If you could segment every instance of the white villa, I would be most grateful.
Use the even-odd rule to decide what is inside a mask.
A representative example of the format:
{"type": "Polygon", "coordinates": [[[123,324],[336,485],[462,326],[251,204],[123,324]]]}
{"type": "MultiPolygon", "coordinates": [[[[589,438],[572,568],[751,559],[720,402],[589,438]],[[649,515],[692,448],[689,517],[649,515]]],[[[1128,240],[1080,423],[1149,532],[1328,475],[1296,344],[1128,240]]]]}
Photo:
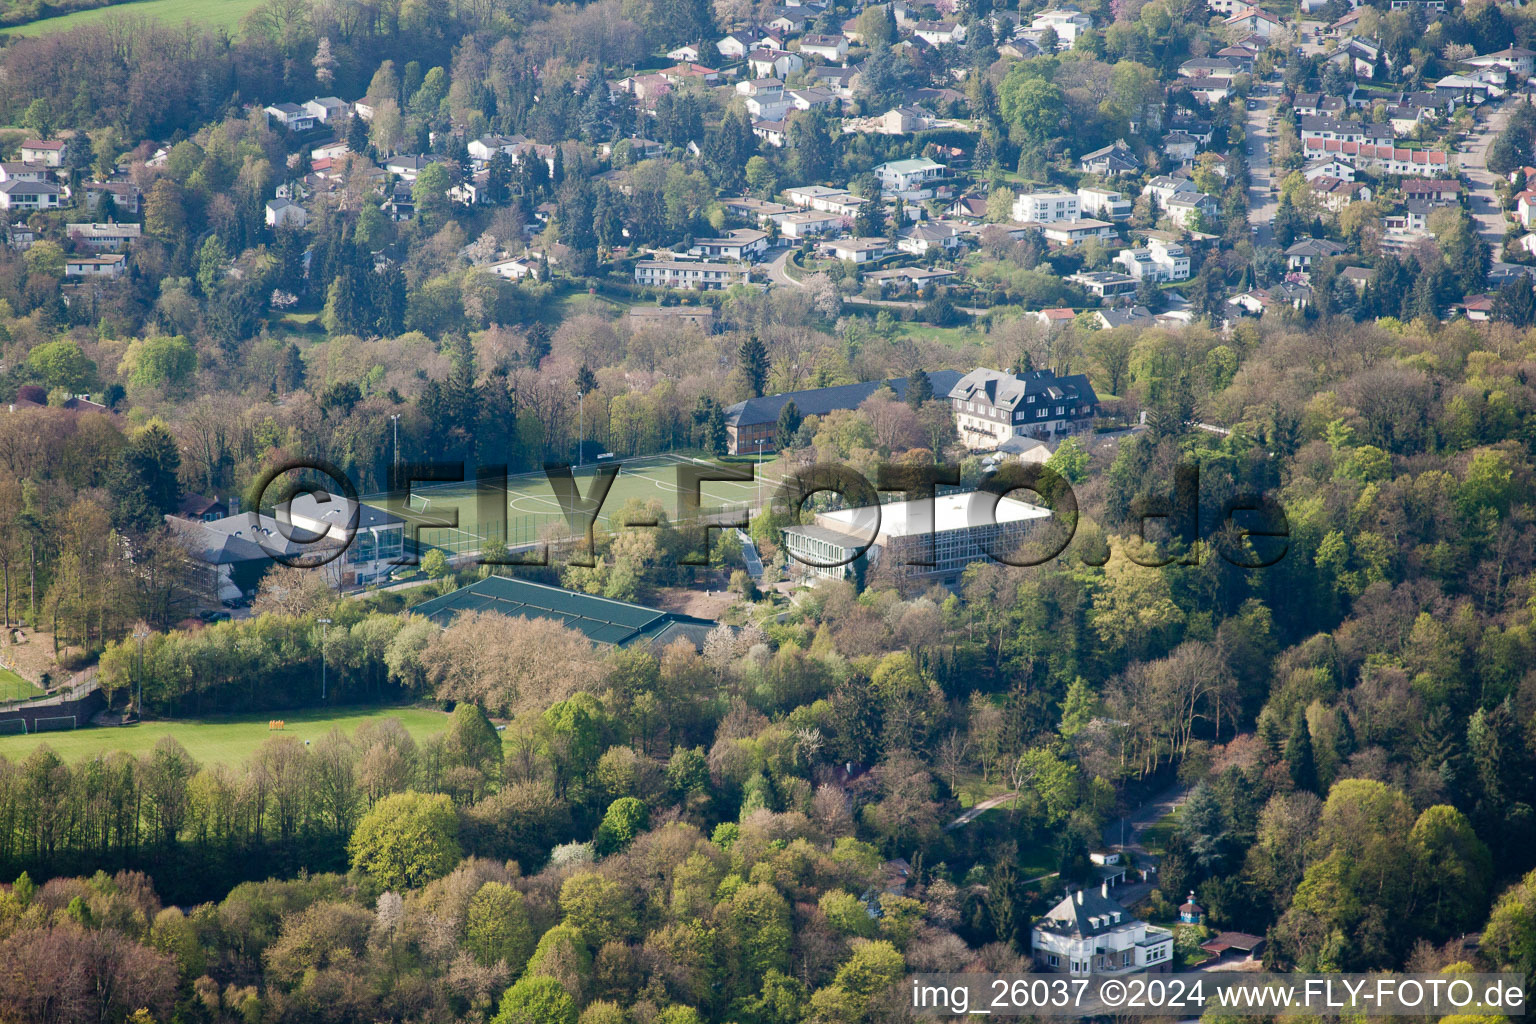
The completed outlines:
{"type": "Polygon", "coordinates": [[[1031,933],[1033,956],[1039,970],[1077,975],[1109,975],[1167,971],[1171,968],[1173,939],[1172,932],[1137,919],[1108,894],[1110,884],[1105,880],[1099,890],[1080,890],[1063,898],[1047,915],[1036,922],[1031,933]]]}

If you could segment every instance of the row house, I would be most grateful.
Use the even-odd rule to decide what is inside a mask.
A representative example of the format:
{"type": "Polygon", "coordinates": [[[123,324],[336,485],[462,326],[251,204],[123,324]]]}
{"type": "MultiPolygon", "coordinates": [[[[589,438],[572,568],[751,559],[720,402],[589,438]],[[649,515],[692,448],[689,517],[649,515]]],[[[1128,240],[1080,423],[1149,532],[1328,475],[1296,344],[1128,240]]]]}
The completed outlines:
{"type": "Polygon", "coordinates": [[[1359,169],[1385,175],[1428,177],[1443,175],[1449,168],[1449,154],[1439,150],[1410,149],[1385,145],[1332,140],[1313,139],[1303,141],[1308,160],[1342,156],[1359,169]]]}
{"type": "Polygon", "coordinates": [[[1302,117],[1300,121],[1300,137],[1303,142],[1320,141],[1333,141],[1359,143],[1390,144],[1395,136],[1389,125],[1352,121],[1344,121],[1326,117],[1302,117]]]}
{"type": "Polygon", "coordinates": [[[1422,199],[1440,203],[1460,203],[1463,187],[1459,181],[1452,179],[1422,179],[1403,182],[1402,191],[1407,199],[1422,199]]]}
{"type": "Polygon", "coordinates": [[[1348,109],[1348,104],[1344,97],[1334,96],[1319,92],[1302,92],[1295,95],[1292,106],[1298,117],[1312,117],[1337,118],[1348,109]]]}

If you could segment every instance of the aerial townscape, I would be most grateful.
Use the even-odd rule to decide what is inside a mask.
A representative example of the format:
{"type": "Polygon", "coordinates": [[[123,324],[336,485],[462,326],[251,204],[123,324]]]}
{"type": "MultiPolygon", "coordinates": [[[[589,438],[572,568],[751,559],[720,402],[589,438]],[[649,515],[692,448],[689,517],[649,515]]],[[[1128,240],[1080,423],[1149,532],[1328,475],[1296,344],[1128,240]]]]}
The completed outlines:
{"type": "MultiPolygon", "coordinates": [[[[918,976],[1063,979],[1367,972],[1536,977],[1536,6],[1496,0],[800,0],[0,0],[0,1024],[881,1024],[941,1018],[914,1003],[918,976]]],[[[1266,1024],[1279,1015],[1195,1010],[1180,1019],[1266,1024]]],[[[1502,1024],[1507,1007],[1486,1006],[1455,1021],[1502,1024]]]]}

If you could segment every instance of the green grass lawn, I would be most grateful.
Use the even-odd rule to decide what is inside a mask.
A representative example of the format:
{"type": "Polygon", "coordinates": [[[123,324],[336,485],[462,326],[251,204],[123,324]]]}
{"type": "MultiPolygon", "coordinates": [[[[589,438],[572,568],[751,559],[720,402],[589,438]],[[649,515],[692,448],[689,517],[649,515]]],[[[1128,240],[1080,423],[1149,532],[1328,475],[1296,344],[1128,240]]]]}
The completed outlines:
{"type": "Polygon", "coordinates": [[[246,15],[258,6],[259,0],[139,0],[134,2],[56,16],[5,30],[13,35],[38,36],[68,30],[119,14],[151,17],[171,25],[178,25],[189,21],[202,26],[222,28],[234,33],[246,15]]]}
{"type": "MultiPolygon", "coordinates": [[[[423,524],[422,541],[455,552],[477,551],[482,540],[502,538],[510,546],[535,543],[550,523],[566,523],[558,499],[543,472],[509,478],[507,485],[507,512],[504,535],[492,512],[481,517],[474,483],[414,486],[410,505],[382,494],[364,497],[367,502],[423,524]],[[424,519],[446,520],[456,512],[459,526],[454,530],[425,527],[424,519]]],[[[611,518],[631,499],[659,499],[668,517],[675,519],[679,509],[678,468],[690,460],[675,455],[625,459],[598,516],[597,529],[605,532],[618,526],[611,518]]],[[[701,503],[706,508],[757,502],[757,484],[722,481],[702,484],[701,503]]],[[[598,467],[590,465],[572,470],[579,490],[586,495],[598,467]]],[[[773,476],[764,476],[762,494],[767,501],[773,476]]]]}
{"type": "Polygon", "coordinates": [[[9,669],[0,668],[0,701],[26,700],[43,695],[44,691],[25,679],[15,672],[9,669]]]}
{"type": "Polygon", "coordinates": [[[0,755],[21,761],[44,742],[71,763],[99,753],[120,750],[137,755],[149,752],[162,736],[173,736],[201,763],[238,765],[270,737],[280,735],[313,742],[337,727],[349,735],[365,722],[397,718],[418,741],[447,727],[450,716],[440,711],[411,707],[389,708],[352,708],[335,711],[313,710],[281,713],[286,725],[280,733],[269,729],[269,722],[280,714],[243,715],[184,721],[157,721],[116,728],[92,728],[0,737],[0,755]]]}
{"type": "Polygon", "coordinates": [[[1177,824],[1177,809],[1140,833],[1140,840],[1149,852],[1156,854],[1162,853],[1177,824]]]}

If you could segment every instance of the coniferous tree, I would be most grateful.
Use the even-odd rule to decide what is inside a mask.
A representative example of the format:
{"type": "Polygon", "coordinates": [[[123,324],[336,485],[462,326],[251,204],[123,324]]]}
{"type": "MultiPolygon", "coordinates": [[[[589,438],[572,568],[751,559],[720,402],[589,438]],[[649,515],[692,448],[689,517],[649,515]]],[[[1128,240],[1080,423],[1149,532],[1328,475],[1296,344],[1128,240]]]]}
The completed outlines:
{"type": "Polygon", "coordinates": [[[747,383],[752,392],[753,397],[759,397],[763,395],[769,369],[769,364],[766,348],[755,334],[743,341],[738,351],[738,360],[747,383]]]}
{"type": "Polygon", "coordinates": [[[1315,791],[1318,783],[1310,729],[1304,711],[1298,708],[1293,717],[1290,734],[1285,746],[1285,758],[1292,781],[1298,790],[1315,791]]]}
{"type": "Polygon", "coordinates": [[[776,447],[782,450],[792,447],[794,437],[802,422],[802,416],[795,402],[791,398],[782,408],[776,424],[776,447]]]}

